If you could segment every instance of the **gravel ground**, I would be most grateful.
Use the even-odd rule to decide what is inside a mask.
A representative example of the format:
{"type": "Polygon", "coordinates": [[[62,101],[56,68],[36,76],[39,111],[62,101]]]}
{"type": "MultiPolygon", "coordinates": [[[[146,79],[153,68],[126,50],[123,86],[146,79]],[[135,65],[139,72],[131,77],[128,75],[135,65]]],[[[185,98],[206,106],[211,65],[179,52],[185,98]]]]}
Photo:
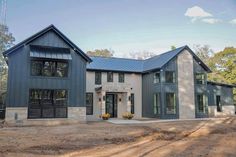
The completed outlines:
{"type": "Polygon", "coordinates": [[[121,157],[132,156],[152,156],[156,157],[167,156],[177,156],[181,157],[200,156],[212,156],[216,157],[225,156],[236,156],[236,116],[223,119],[218,119],[206,121],[183,121],[160,123],[139,124],[121,125],[117,125],[105,122],[91,122],[87,124],[62,125],[58,126],[48,126],[8,127],[0,128],[0,156],[72,156],[89,156],[93,157],[100,156],[117,156],[121,157]]]}

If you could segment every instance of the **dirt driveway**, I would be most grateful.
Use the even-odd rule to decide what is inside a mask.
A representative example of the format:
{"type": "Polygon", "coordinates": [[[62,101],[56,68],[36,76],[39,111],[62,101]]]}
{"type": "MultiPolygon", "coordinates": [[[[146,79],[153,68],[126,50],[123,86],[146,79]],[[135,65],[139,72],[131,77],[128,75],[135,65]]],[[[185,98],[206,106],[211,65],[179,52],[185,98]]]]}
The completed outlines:
{"type": "Polygon", "coordinates": [[[93,157],[100,156],[115,156],[119,157],[134,156],[151,156],[155,157],[170,156],[188,157],[195,156],[212,156],[216,157],[229,156],[236,156],[236,117],[230,117],[230,118],[210,120],[211,121],[184,121],[160,123],[156,123],[132,125],[117,125],[104,122],[100,122],[84,124],[71,125],[55,126],[47,127],[43,126],[31,127],[8,127],[0,129],[0,156],[70,156],[74,157],[79,156],[89,156],[93,157]]]}

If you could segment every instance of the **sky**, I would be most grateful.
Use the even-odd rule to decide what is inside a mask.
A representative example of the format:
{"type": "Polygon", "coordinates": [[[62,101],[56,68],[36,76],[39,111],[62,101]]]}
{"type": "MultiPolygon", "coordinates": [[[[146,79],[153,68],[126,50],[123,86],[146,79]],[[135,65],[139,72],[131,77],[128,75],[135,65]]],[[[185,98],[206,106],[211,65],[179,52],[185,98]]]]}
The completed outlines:
{"type": "Polygon", "coordinates": [[[236,0],[7,0],[7,15],[6,22],[10,31],[16,39],[15,44],[23,40],[51,24],[53,24],[60,30],[79,47],[85,52],[89,50],[108,48],[115,51],[115,56],[124,57],[128,57],[128,53],[148,51],[159,54],[169,50],[172,45],[179,47],[187,44],[191,49],[197,44],[208,45],[216,52],[222,50],[227,46],[232,46],[236,47],[236,0]]]}

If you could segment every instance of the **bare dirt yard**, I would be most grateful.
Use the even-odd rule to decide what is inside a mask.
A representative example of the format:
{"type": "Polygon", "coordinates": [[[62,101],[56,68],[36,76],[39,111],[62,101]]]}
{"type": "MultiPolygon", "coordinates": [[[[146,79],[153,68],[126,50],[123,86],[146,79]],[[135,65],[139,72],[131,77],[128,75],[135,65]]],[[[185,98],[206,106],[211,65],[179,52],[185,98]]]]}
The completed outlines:
{"type": "Polygon", "coordinates": [[[236,157],[236,117],[230,117],[226,118],[203,121],[183,121],[158,123],[123,125],[117,125],[106,122],[89,122],[88,124],[84,124],[53,126],[39,126],[17,127],[8,127],[0,128],[0,157],[9,157],[7,156],[18,157],[25,156],[29,157],[33,156],[67,156],[71,157],[84,156],[94,157],[101,156],[115,156],[119,157],[136,156],[144,157],[145,156],[162,157],[166,156],[183,157],[187,157],[196,156],[200,157],[204,156],[215,157],[236,157]]]}

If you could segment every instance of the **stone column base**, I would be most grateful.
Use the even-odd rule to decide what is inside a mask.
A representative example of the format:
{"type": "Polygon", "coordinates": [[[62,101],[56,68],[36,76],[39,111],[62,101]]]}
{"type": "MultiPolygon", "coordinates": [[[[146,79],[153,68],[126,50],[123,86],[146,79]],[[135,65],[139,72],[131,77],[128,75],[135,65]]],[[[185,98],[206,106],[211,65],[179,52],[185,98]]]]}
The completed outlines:
{"type": "Polygon", "coordinates": [[[44,126],[53,125],[70,124],[75,123],[85,123],[86,121],[86,107],[68,107],[68,118],[46,118],[32,119],[28,119],[28,108],[26,107],[7,107],[6,109],[5,124],[8,126],[20,126],[39,125],[46,125],[44,126]]]}

